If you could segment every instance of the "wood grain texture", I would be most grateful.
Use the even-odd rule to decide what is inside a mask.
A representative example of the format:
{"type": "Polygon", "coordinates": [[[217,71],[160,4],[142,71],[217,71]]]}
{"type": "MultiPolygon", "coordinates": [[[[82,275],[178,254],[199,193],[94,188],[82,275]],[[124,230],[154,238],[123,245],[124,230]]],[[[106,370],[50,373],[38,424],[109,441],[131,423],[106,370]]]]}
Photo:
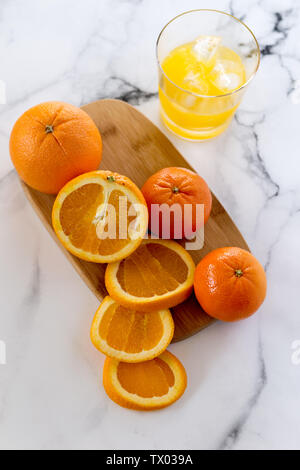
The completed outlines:
{"type": "MultiPolygon", "coordinates": [[[[167,138],[156,126],[133,107],[121,101],[115,100],[102,100],[82,107],[91,116],[100,130],[103,140],[103,159],[100,168],[118,172],[131,178],[140,188],[152,174],[165,167],[176,166],[188,168],[193,170],[167,138]]],[[[47,229],[85,282],[100,301],[107,295],[104,282],[105,265],[96,264],[83,261],[75,257],[66,251],[60,243],[53,230],[51,222],[51,213],[55,197],[43,194],[30,188],[26,184],[22,183],[25,194],[47,229]]],[[[213,195],[213,206],[211,216],[205,227],[205,242],[202,250],[190,252],[196,264],[210,251],[219,247],[230,246],[237,246],[249,250],[248,246],[237,228],[218,200],[213,195]]],[[[189,300],[172,310],[175,322],[175,329],[174,342],[182,340],[196,333],[215,322],[201,308],[193,295],[189,300]]]]}

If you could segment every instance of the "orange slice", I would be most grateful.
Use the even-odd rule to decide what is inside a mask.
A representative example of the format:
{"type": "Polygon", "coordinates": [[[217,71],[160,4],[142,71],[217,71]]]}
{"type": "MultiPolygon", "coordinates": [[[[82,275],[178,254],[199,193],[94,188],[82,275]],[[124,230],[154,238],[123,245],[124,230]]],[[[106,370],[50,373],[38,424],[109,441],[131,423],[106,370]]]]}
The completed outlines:
{"type": "Polygon", "coordinates": [[[103,372],[103,384],[106,392],[111,399],[120,406],[131,409],[148,411],[167,407],[179,399],[183,394],[187,385],[187,378],[185,370],[182,364],[174,355],[165,350],[159,357],[143,363],[131,364],[108,358],[105,361],[103,372]]]}
{"type": "Polygon", "coordinates": [[[142,245],[127,259],[108,265],[105,276],[106,287],[111,297],[120,304],[134,310],[147,312],[157,310],[173,307],[181,303],[189,297],[192,292],[195,268],[194,261],[186,250],[176,242],[167,240],[149,240],[143,240],[142,245]]]}
{"type": "Polygon", "coordinates": [[[72,180],[60,191],[54,204],[52,218],[54,230],[64,247],[74,255],[84,260],[100,263],[108,263],[122,259],[130,255],[140,244],[147,230],[148,222],[148,216],[147,207],[142,193],[132,181],[126,177],[118,174],[106,171],[96,171],[84,174],[72,180]]]}
{"type": "Polygon", "coordinates": [[[101,304],[95,315],[91,330],[91,340],[95,347],[104,354],[112,358],[125,362],[134,363],[146,361],[154,358],[160,355],[168,346],[173,338],[174,330],[174,322],[171,314],[169,310],[163,310],[151,313],[142,313],[133,311],[126,308],[122,307],[109,297],[106,297],[101,304]]]}

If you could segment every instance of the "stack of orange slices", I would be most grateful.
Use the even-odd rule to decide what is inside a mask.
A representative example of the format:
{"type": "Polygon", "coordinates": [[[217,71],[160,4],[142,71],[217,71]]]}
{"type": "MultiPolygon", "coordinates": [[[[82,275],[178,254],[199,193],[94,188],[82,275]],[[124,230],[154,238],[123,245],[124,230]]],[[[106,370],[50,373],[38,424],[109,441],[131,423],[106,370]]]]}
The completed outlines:
{"type": "Polygon", "coordinates": [[[109,397],[118,404],[124,407],[139,410],[148,410],[162,408],[171,404],[181,397],[186,387],[186,375],[183,367],[176,357],[165,350],[173,339],[174,325],[172,315],[168,309],[150,313],[141,313],[121,306],[109,297],[106,297],[98,309],[93,322],[91,332],[91,338],[95,347],[107,356],[103,372],[103,385],[109,397]]]}
{"type": "Polygon", "coordinates": [[[99,263],[108,263],[105,276],[105,282],[109,296],[104,299],[96,313],[91,330],[91,340],[95,347],[107,356],[103,372],[103,385],[109,397],[121,406],[138,410],[151,410],[168,406],[180,398],[186,388],[187,378],[184,368],[178,359],[166,350],[172,340],[174,333],[174,322],[169,309],[184,301],[191,295],[193,288],[195,265],[191,257],[183,247],[174,241],[153,239],[144,239],[148,226],[148,209],[142,193],[134,183],[126,177],[108,171],[95,171],[80,176],[69,182],[58,194],[53,209],[53,227],[62,244],[74,255],[84,260],[99,263]],[[120,225],[119,209],[121,200],[127,208],[126,232],[120,225]],[[108,231],[112,216],[109,212],[108,207],[115,208],[115,237],[105,236],[108,231]]]}

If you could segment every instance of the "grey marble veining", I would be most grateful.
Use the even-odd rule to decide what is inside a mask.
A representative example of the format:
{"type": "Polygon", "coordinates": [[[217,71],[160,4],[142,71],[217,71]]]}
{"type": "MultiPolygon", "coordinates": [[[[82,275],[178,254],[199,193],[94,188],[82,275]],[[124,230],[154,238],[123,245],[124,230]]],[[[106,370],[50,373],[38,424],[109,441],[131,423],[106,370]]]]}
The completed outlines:
{"type": "MultiPolygon", "coordinates": [[[[7,344],[7,364],[0,367],[0,449],[81,449],[172,449],[299,449],[300,422],[299,403],[300,367],[292,361],[293,342],[300,339],[299,300],[300,169],[299,156],[300,140],[299,123],[300,101],[300,4],[298,0],[215,0],[204,6],[228,11],[247,23],[257,36],[262,52],[261,66],[229,130],[217,139],[199,144],[184,142],[169,134],[159,122],[155,41],[165,23],[183,10],[181,0],[87,0],[80,2],[65,0],[42,1],[2,0],[0,7],[0,46],[1,66],[0,79],[6,83],[7,103],[0,106],[0,214],[1,220],[0,243],[0,339],[7,344]],[[13,122],[30,106],[46,100],[61,100],[80,105],[102,98],[118,98],[136,106],[164,131],[186,158],[206,180],[236,222],[255,255],[260,259],[267,271],[269,287],[267,300],[258,313],[247,321],[231,325],[217,324],[198,335],[170,348],[188,369],[189,385],[185,396],[172,407],[152,414],[136,413],[119,408],[107,398],[101,386],[102,357],[89,342],[89,328],[98,303],[59,251],[25,200],[9,158],[8,141],[13,122]]],[[[199,8],[198,0],[186,0],[184,9],[199,8]]]]}

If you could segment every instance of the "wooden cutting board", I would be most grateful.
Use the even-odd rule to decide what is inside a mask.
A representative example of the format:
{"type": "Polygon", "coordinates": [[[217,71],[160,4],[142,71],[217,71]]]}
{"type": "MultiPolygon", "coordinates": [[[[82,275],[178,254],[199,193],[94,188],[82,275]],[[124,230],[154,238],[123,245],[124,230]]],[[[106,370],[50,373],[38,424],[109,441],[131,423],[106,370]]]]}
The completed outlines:
{"type": "MultiPolygon", "coordinates": [[[[100,130],[103,140],[103,158],[100,168],[118,172],[131,178],[140,188],[152,174],[165,167],[175,166],[188,168],[193,170],[167,138],[154,124],[133,107],[124,102],[117,100],[102,100],[82,107],[91,116],[100,130]]],[[[51,212],[55,197],[41,193],[30,188],[26,184],[22,183],[25,194],[45,226],[84,281],[100,301],[107,295],[104,282],[105,265],[91,263],[78,259],[65,250],[57,238],[52,228],[51,219],[51,212]]],[[[211,217],[205,226],[205,243],[202,250],[190,252],[196,264],[210,251],[219,247],[228,246],[237,246],[249,250],[248,246],[237,228],[219,201],[213,195],[213,205],[211,217]]],[[[212,324],[215,320],[206,315],[193,295],[189,300],[172,310],[175,322],[175,328],[174,343],[187,338],[212,324]]]]}

